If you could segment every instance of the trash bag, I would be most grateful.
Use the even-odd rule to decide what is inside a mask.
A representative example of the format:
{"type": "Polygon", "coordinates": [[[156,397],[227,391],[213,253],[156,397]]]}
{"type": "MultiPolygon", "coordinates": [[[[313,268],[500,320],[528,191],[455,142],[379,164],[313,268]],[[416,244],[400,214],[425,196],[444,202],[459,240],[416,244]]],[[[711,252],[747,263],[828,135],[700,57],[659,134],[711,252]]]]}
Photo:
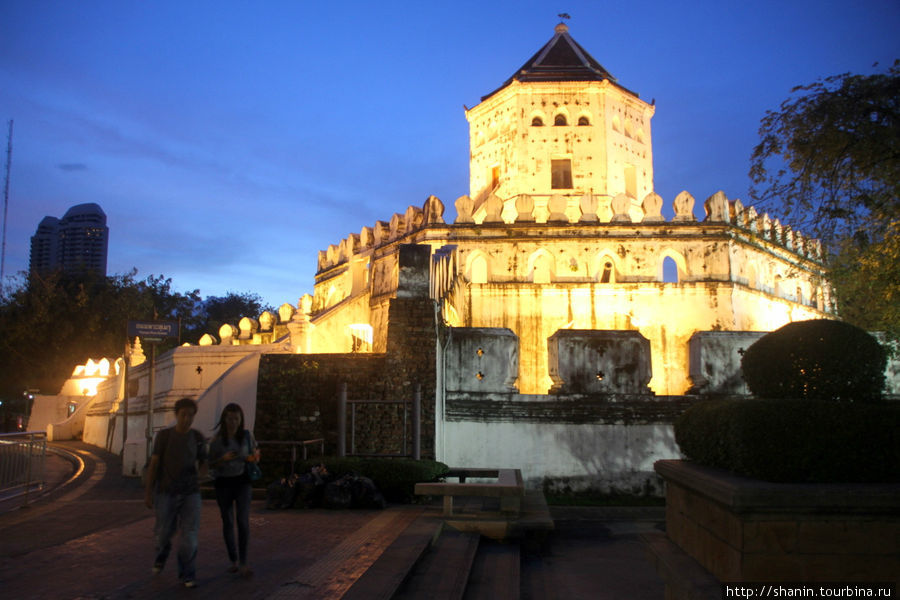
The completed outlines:
{"type": "Polygon", "coordinates": [[[343,509],[350,508],[353,502],[352,483],[352,475],[346,475],[325,485],[323,499],[323,507],[331,509],[343,509]]]}
{"type": "Polygon", "coordinates": [[[273,510],[277,509],[292,508],[296,500],[298,491],[297,484],[299,477],[295,474],[276,481],[267,486],[266,503],[266,509],[273,510]]]}
{"type": "Polygon", "coordinates": [[[307,473],[299,477],[295,486],[296,493],[295,502],[295,506],[305,508],[313,508],[321,506],[323,502],[324,492],[326,485],[324,478],[318,477],[312,473],[307,473]]]}
{"type": "Polygon", "coordinates": [[[377,508],[381,509],[385,508],[387,504],[384,497],[370,478],[362,476],[356,476],[351,479],[350,483],[352,498],[352,506],[355,508],[377,508]]]}

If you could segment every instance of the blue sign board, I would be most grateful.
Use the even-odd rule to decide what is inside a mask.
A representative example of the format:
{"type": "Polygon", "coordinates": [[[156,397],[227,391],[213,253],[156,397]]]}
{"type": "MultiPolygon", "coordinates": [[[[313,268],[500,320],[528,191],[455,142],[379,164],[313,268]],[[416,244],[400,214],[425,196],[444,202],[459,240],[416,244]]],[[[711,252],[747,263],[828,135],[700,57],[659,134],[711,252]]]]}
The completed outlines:
{"type": "Polygon", "coordinates": [[[179,337],[179,322],[157,321],[128,321],[128,338],[139,337],[146,342],[160,342],[166,339],[179,337]]]}

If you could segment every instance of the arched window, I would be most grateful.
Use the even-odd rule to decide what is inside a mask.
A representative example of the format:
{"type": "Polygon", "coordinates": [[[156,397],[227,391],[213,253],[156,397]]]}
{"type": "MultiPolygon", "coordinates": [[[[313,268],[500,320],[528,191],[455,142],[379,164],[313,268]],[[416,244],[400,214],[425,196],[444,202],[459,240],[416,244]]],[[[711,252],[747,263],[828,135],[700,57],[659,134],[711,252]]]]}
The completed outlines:
{"type": "Polygon", "coordinates": [[[554,125],[557,126],[566,126],[567,124],[567,120],[565,115],[561,113],[558,113],[554,118],[554,125]]]}
{"type": "Polygon", "coordinates": [[[578,123],[577,121],[578,126],[588,126],[590,125],[590,121],[588,117],[583,115],[578,118],[578,123]]]}
{"type": "Polygon", "coordinates": [[[666,256],[663,261],[663,281],[667,283],[678,283],[679,279],[678,267],[676,261],[670,256],[666,256]]]}
{"type": "Polygon", "coordinates": [[[533,117],[531,125],[535,127],[540,127],[544,125],[542,118],[540,116],[537,116],[533,117]]]}
{"type": "Polygon", "coordinates": [[[615,270],[614,265],[611,260],[607,259],[603,263],[601,267],[600,274],[600,283],[615,283],[615,270]]]}
{"type": "Polygon", "coordinates": [[[677,283],[685,281],[688,274],[687,264],[683,255],[678,251],[671,249],[664,249],[661,253],[656,275],[658,280],[667,283],[677,283]]]}

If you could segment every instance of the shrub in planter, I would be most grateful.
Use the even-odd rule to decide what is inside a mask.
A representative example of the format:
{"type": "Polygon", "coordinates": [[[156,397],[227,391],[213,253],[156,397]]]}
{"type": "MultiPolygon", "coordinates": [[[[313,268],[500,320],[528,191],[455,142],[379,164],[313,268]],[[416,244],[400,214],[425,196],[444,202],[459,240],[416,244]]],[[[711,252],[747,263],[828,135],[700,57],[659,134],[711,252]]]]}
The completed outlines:
{"type": "Polygon", "coordinates": [[[310,459],[297,463],[296,470],[300,473],[308,472],[314,465],[325,464],[330,477],[337,478],[347,474],[356,474],[370,478],[387,500],[397,502],[406,502],[413,498],[415,483],[434,481],[448,471],[449,467],[443,463],[431,460],[417,460],[406,458],[376,458],[336,457],[330,456],[310,459]]]}
{"type": "Polygon", "coordinates": [[[826,400],[865,401],[880,399],[884,385],[885,351],[875,338],[862,329],[843,322],[831,320],[811,320],[790,323],[764,336],[748,348],[741,360],[743,376],[752,394],[762,398],[805,398],[826,400]]]}
{"type": "Polygon", "coordinates": [[[782,482],[900,482],[900,406],[895,403],[841,403],[801,400],[750,399],[746,400],[712,400],[699,402],[682,414],[675,424],[675,437],[683,453],[691,460],[763,480],[782,482]]]}

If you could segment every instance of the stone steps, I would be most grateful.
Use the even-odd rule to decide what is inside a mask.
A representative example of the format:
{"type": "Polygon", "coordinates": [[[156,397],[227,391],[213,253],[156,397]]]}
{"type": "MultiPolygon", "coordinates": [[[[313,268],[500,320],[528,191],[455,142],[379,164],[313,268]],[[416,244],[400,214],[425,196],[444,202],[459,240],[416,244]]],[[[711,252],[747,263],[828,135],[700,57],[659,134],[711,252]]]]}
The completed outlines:
{"type": "Polygon", "coordinates": [[[499,542],[482,537],[471,570],[467,587],[463,600],[515,600],[520,598],[521,578],[521,559],[520,544],[499,542]]]}
{"type": "Polygon", "coordinates": [[[389,600],[394,596],[416,564],[441,535],[443,524],[441,520],[430,516],[420,516],[407,527],[386,549],[342,597],[343,600],[389,600]]]}
{"type": "Polygon", "coordinates": [[[461,514],[448,518],[442,516],[440,506],[436,505],[427,510],[407,527],[342,597],[346,600],[416,600],[425,598],[455,600],[502,600],[519,598],[521,586],[521,544],[529,543],[548,534],[554,527],[542,493],[529,491],[524,499],[521,522],[504,517],[496,510],[497,499],[463,499],[459,504],[461,514]]]}
{"type": "Polygon", "coordinates": [[[415,566],[404,585],[392,599],[397,600],[416,600],[428,598],[450,600],[461,600],[466,589],[473,563],[479,545],[480,535],[473,533],[459,532],[448,528],[443,531],[436,542],[415,566]]]}

